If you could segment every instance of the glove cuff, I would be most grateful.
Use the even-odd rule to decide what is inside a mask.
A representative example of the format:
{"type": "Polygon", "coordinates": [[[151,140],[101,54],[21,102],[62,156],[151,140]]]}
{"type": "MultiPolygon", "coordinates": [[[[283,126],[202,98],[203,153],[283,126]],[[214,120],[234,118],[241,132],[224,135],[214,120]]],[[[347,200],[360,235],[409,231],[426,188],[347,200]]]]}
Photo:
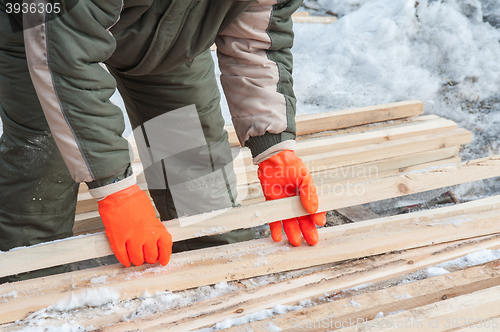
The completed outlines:
{"type": "Polygon", "coordinates": [[[104,186],[92,189],[89,189],[89,193],[90,193],[92,197],[98,201],[100,201],[104,199],[108,196],[128,188],[136,184],[136,179],[135,174],[124,179],[114,183],[104,186]]]}
{"type": "Polygon", "coordinates": [[[294,151],[295,149],[296,144],[295,140],[288,140],[277,144],[271,147],[255,157],[253,160],[254,165],[258,165],[262,162],[283,151],[288,150],[294,151]]]}
{"type": "Polygon", "coordinates": [[[288,149],[294,150],[295,146],[295,137],[292,133],[284,132],[278,134],[274,134],[267,132],[264,135],[251,137],[246,141],[245,146],[249,147],[251,151],[254,163],[257,164],[265,160],[275,154],[279,152],[288,149]],[[279,145],[279,148],[274,146],[279,145]]]}

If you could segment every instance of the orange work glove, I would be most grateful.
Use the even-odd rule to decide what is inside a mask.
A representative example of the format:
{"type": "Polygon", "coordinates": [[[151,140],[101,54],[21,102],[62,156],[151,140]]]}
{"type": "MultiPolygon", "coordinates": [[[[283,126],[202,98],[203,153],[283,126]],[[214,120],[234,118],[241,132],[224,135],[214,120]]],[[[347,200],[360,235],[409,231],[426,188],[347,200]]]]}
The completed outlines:
{"type": "Polygon", "coordinates": [[[148,197],[137,185],[133,186],[110,195],[98,202],[99,212],[105,227],[105,232],[109,240],[112,249],[116,257],[124,266],[129,267],[132,263],[135,265],[141,265],[145,262],[153,264],[159,260],[161,265],[165,265],[169,262],[172,250],[172,237],[165,227],[156,217],[155,211],[148,197]]]}
{"type": "MultiPolygon", "coordinates": [[[[314,246],[318,241],[318,233],[315,225],[322,226],[326,223],[326,212],[319,213],[315,214],[318,208],[318,198],[315,185],[308,170],[300,158],[298,158],[292,150],[286,150],[277,154],[258,164],[258,176],[261,183],[266,200],[271,200],[294,196],[300,193],[301,201],[303,205],[310,215],[300,217],[286,220],[283,220],[283,227],[290,243],[295,246],[301,246],[301,232],[307,243],[314,246]]],[[[269,223],[273,240],[277,242],[281,241],[282,237],[282,228],[281,221],[269,223]]]]}

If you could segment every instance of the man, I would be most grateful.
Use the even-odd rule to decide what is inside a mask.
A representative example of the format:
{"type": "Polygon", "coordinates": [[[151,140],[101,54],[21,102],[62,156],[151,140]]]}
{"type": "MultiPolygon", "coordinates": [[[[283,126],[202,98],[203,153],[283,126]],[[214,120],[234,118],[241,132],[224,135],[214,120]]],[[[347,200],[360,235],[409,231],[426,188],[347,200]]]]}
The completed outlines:
{"type": "MultiPolygon", "coordinates": [[[[124,123],[121,111],[108,100],[117,86],[124,100],[138,144],[142,144],[141,161],[149,163],[146,172],[150,192],[162,220],[177,218],[183,197],[198,197],[190,205],[202,205],[201,211],[215,210],[225,204],[235,205],[235,176],[230,167],[232,160],[220,108],[213,63],[209,49],[214,41],[217,45],[221,79],[241,145],[250,147],[254,163],[259,165],[259,177],[267,200],[300,194],[304,205],[312,215],[282,222],[285,231],[292,245],[300,246],[301,232],[309,244],[317,243],[316,225],[325,224],[325,213],[315,214],[318,206],[316,192],[309,173],[293,152],[295,133],[295,99],[292,87],[292,58],[290,50],[293,40],[291,14],[300,6],[301,0],[266,0],[254,1],[212,0],[191,1],[155,0],[63,1],[57,4],[39,0],[16,4],[8,0],[0,0],[0,109],[4,132],[0,141],[0,251],[72,236],[78,183],[86,182],[90,193],[99,203],[99,210],[112,248],[119,261],[126,266],[169,261],[172,244],[171,236],[157,218],[148,197],[137,186],[131,169],[127,141],[122,138],[124,123]],[[191,134],[184,130],[182,139],[167,140],[170,131],[162,131],[166,126],[174,130],[188,123],[194,109],[205,145],[188,146],[189,154],[174,149],[158,157],[157,153],[165,146],[175,146],[191,134]],[[171,119],[180,114],[182,119],[172,125],[171,119]],[[207,161],[199,164],[195,156],[207,161]]],[[[254,238],[251,229],[182,243],[176,251],[233,242],[254,238]]],[[[9,281],[66,271],[65,266],[9,277],[9,281]]],[[[270,225],[274,241],[281,241],[281,220],[270,225]]]]}

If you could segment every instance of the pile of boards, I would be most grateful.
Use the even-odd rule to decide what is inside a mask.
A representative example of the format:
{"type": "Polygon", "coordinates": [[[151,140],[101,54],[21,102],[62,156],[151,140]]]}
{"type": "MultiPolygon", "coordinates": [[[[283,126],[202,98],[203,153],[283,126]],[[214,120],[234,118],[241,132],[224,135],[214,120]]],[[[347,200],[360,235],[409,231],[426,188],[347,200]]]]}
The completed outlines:
{"type": "MultiPolygon", "coordinates": [[[[385,177],[421,169],[460,162],[458,154],[461,145],[471,142],[471,132],[458,127],[455,122],[435,115],[423,115],[423,103],[419,101],[406,101],[397,103],[311,115],[297,116],[297,141],[296,154],[300,157],[311,172],[316,186],[341,191],[345,184],[354,184],[380,177],[385,177]]],[[[229,141],[233,148],[242,150],[235,161],[235,169],[238,180],[238,199],[243,206],[264,201],[255,166],[252,162],[250,152],[247,148],[241,149],[233,127],[229,124],[226,128],[229,134],[229,141]]],[[[78,197],[77,212],[74,229],[75,235],[97,232],[104,230],[97,211],[97,204],[87,191],[86,185],[82,183],[78,197]]],[[[138,184],[142,189],[147,190],[147,186],[138,156],[135,141],[131,137],[130,142],[136,158],[133,164],[135,172],[138,176],[138,184]]],[[[363,190],[359,185],[352,189],[359,192],[363,190]]]]}
{"type": "MultiPolygon", "coordinates": [[[[475,330],[494,330],[500,313],[500,263],[495,261],[407,284],[387,284],[384,289],[359,285],[381,283],[479,250],[500,248],[500,197],[496,196],[442,208],[368,220],[320,229],[320,242],[315,246],[292,247],[285,241],[278,243],[264,239],[175,254],[166,268],[151,264],[126,269],[118,264],[14,283],[0,285],[0,330],[13,331],[24,326],[22,322],[12,323],[42,309],[47,325],[64,324],[50,319],[50,310],[75,307],[67,313],[66,324],[78,324],[104,331],[188,331],[210,326],[229,319],[245,321],[252,313],[275,312],[273,317],[228,328],[233,331],[330,330],[374,330],[407,329],[418,331],[475,330]],[[128,320],[141,305],[141,299],[118,308],[98,306],[91,300],[94,294],[109,294],[113,301],[146,298],[143,294],[168,291],[179,292],[221,282],[229,282],[236,290],[224,295],[142,317],[128,320]],[[271,282],[255,283],[251,279],[266,275],[271,282]],[[380,317],[380,312],[396,314],[380,317]]],[[[460,145],[470,142],[471,134],[451,121],[432,115],[423,115],[423,104],[417,100],[365,108],[297,117],[298,140],[297,152],[312,171],[319,193],[321,212],[493,177],[500,176],[500,157],[496,156],[460,163],[457,155],[460,145]]],[[[242,151],[244,163],[235,171],[247,182],[239,184],[239,192],[245,197],[241,207],[173,220],[167,226],[175,241],[259,225],[306,214],[298,197],[263,202],[249,153],[242,151]]],[[[0,253],[2,276],[108,255],[112,253],[104,233],[95,234],[0,253]]],[[[83,191],[80,195],[75,230],[79,234],[100,231],[100,225],[94,206],[83,191]]],[[[232,130],[228,128],[232,145],[238,145],[232,130]]]]}

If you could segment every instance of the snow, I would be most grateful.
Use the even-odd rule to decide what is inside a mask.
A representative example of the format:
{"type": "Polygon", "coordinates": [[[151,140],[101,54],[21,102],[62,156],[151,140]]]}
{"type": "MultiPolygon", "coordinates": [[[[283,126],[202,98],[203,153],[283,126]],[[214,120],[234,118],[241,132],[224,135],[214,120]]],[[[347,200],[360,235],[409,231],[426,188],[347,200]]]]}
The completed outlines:
{"type": "Polygon", "coordinates": [[[444,269],[445,268],[435,267],[430,267],[426,269],[427,278],[429,278],[442,275],[449,273],[450,272],[444,269]]]}
{"type": "Polygon", "coordinates": [[[4,294],[0,294],[0,299],[4,299],[4,301],[8,299],[9,298],[17,298],[18,294],[17,291],[13,290],[13,291],[4,294]]]}
{"type": "Polygon", "coordinates": [[[500,250],[492,250],[484,249],[479,251],[471,253],[463,257],[437,265],[437,267],[445,268],[450,267],[457,267],[461,268],[473,266],[483,264],[492,261],[500,259],[500,250]]]}
{"type": "Polygon", "coordinates": [[[106,275],[102,275],[104,276],[96,277],[91,279],[90,282],[96,284],[101,284],[105,283],[106,280],[108,276],[106,275]]]}
{"type": "Polygon", "coordinates": [[[350,302],[350,304],[354,307],[360,308],[361,307],[360,303],[356,302],[356,301],[351,299],[350,302]]]}
{"type": "MultiPolygon", "coordinates": [[[[371,283],[367,283],[365,284],[361,284],[353,287],[348,290],[351,290],[358,291],[358,290],[374,285],[371,283]]],[[[328,296],[327,294],[326,296],[328,296]]]]}
{"type": "Polygon", "coordinates": [[[463,224],[468,222],[472,222],[475,220],[467,216],[457,216],[450,220],[445,221],[433,220],[435,222],[427,224],[429,226],[435,226],[452,225],[456,227],[460,227],[463,224]]]}
{"type": "Polygon", "coordinates": [[[22,332],[83,332],[95,330],[92,326],[86,327],[83,326],[79,324],[75,324],[65,323],[64,324],[58,327],[52,327],[54,326],[46,327],[27,327],[22,330],[22,332]]]}
{"type": "Polygon", "coordinates": [[[226,231],[226,228],[223,226],[218,226],[216,227],[212,227],[207,230],[204,230],[194,233],[194,236],[198,237],[200,236],[204,236],[222,233],[226,231]]]}
{"type": "Polygon", "coordinates": [[[101,306],[107,303],[117,301],[120,296],[119,292],[110,287],[100,287],[98,288],[90,288],[83,290],[79,292],[72,292],[68,299],[63,299],[59,301],[55,304],[48,308],[58,311],[66,311],[84,307],[85,306],[101,306]]]}
{"type": "MultiPolygon", "coordinates": [[[[272,309],[268,309],[262,310],[246,315],[241,316],[236,318],[230,318],[218,323],[211,327],[198,330],[195,332],[210,332],[230,328],[230,327],[244,324],[265,319],[272,317],[278,314],[284,314],[288,312],[293,311],[300,310],[309,307],[313,305],[310,300],[304,300],[299,302],[299,304],[294,306],[277,304],[272,309]]],[[[281,331],[280,327],[270,325],[271,329],[270,331],[281,331]]]]}
{"type": "Polygon", "coordinates": [[[270,323],[267,328],[267,331],[272,332],[277,332],[282,331],[282,329],[276,325],[272,323],[270,323]]]}
{"type": "Polygon", "coordinates": [[[393,294],[393,298],[398,299],[409,299],[413,297],[407,292],[403,294],[393,294]]]}

